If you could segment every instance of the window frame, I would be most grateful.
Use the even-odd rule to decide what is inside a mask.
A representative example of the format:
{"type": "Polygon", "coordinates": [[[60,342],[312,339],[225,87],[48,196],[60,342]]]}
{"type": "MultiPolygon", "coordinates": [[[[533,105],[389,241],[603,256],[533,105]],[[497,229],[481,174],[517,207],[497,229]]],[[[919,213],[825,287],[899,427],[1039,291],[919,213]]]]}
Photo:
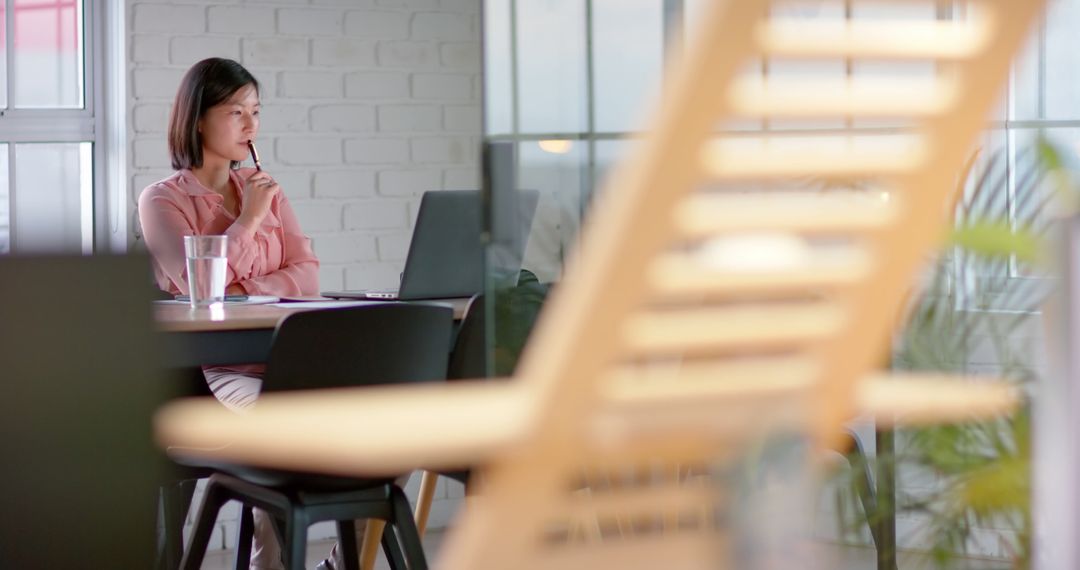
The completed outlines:
{"type": "MultiPolygon", "coordinates": [[[[113,251],[120,252],[127,250],[127,221],[125,186],[126,153],[124,149],[126,134],[123,127],[125,87],[125,34],[124,9],[122,0],[78,0],[81,7],[83,48],[83,107],[79,109],[49,108],[0,108],[0,144],[7,145],[8,171],[9,251],[14,254],[19,253],[15,212],[18,190],[15,185],[17,167],[15,160],[16,145],[26,143],[91,143],[90,165],[92,185],[89,203],[82,204],[83,218],[89,217],[91,226],[83,228],[84,238],[80,250],[85,254],[113,251]]],[[[10,77],[15,55],[11,45],[14,35],[13,0],[2,0],[5,12],[5,54],[9,80],[5,86],[8,104],[12,104],[13,82],[10,77]]]]}

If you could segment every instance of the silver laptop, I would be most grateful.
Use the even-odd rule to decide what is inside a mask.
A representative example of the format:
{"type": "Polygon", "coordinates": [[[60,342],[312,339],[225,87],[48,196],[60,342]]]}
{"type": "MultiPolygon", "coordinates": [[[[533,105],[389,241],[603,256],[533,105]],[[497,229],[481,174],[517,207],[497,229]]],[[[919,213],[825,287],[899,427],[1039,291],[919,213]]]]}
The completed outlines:
{"type": "MultiPolygon", "coordinates": [[[[425,192],[422,197],[400,285],[397,290],[363,290],[323,291],[322,296],[336,298],[359,299],[412,300],[468,297],[482,292],[484,280],[484,248],[481,240],[482,226],[482,208],[480,192],[476,190],[425,192]]],[[[509,260],[500,262],[499,273],[512,271],[515,276],[520,271],[524,248],[538,200],[538,192],[534,190],[518,191],[518,206],[522,236],[513,247],[509,260]]]]}

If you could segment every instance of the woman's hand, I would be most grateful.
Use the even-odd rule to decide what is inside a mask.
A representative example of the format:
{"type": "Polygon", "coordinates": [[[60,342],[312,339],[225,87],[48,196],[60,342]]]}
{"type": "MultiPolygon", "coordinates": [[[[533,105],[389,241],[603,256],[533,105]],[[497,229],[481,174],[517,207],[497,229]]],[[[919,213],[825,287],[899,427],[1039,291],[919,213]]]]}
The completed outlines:
{"type": "Polygon", "coordinates": [[[261,223],[269,211],[274,198],[280,191],[280,187],[268,173],[260,171],[253,174],[245,181],[243,193],[243,206],[237,221],[253,232],[261,223]]]}

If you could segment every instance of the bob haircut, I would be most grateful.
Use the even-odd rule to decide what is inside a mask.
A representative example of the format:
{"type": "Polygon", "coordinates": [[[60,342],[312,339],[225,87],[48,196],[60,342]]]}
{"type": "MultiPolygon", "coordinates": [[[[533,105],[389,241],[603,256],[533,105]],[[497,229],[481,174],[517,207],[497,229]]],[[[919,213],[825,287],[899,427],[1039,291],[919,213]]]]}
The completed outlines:
{"type": "Polygon", "coordinates": [[[201,167],[203,162],[203,147],[197,123],[209,109],[227,100],[241,88],[252,84],[258,94],[259,84],[252,74],[236,61],[220,58],[210,58],[200,61],[191,67],[181,81],[170,116],[168,135],[168,143],[172,166],[176,170],[201,167]]]}

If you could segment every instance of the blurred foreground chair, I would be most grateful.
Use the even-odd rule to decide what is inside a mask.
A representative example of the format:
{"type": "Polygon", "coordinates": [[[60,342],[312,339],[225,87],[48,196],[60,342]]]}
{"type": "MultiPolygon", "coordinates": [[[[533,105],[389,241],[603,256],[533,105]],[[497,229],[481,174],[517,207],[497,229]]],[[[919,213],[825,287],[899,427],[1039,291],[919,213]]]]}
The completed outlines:
{"type": "Polygon", "coordinates": [[[165,461],[152,442],[151,415],[164,401],[170,385],[161,367],[159,338],[153,334],[151,273],[146,258],[135,256],[51,256],[17,257],[0,256],[0,365],[3,371],[0,386],[0,449],[7,464],[0,474],[0,508],[5,512],[0,527],[0,568],[153,568],[155,552],[156,495],[165,461]]]}
{"type": "Polygon", "coordinates": [[[646,134],[597,195],[576,253],[543,313],[512,383],[466,383],[408,391],[390,389],[349,394],[266,397],[250,417],[234,418],[203,402],[179,403],[162,410],[157,423],[161,443],[224,448],[206,454],[280,467],[304,466],[342,474],[391,473],[414,467],[449,468],[483,464],[481,484],[444,545],[439,567],[451,570],[559,568],[736,568],[754,547],[731,538],[740,528],[722,513],[739,496],[698,475],[741,455],[768,434],[804,433],[820,447],[836,445],[845,421],[865,413],[881,423],[960,421],[1010,412],[1018,398],[1009,384],[934,377],[889,378],[876,372],[885,360],[905,295],[945,229],[956,176],[1007,77],[1010,63],[1043,4],[979,2],[966,20],[812,22],[771,17],[772,1],[711,2],[660,99],[662,106],[646,134]],[[922,82],[902,76],[764,78],[741,73],[760,57],[890,59],[929,62],[938,73],[922,82]],[[725,119],[747,118],[889,118],[911,127],[896,135],[718,136],[713,129],[725,119]],[[386,417],[411,427],[378,443],[357,437],[386,417]],[[290,441],[269,438],[259,432],[271,425],[290,430],[290,441]],[[655,476],[622,478],[628,484],[607,484],[628,472],[655,476]]]}

